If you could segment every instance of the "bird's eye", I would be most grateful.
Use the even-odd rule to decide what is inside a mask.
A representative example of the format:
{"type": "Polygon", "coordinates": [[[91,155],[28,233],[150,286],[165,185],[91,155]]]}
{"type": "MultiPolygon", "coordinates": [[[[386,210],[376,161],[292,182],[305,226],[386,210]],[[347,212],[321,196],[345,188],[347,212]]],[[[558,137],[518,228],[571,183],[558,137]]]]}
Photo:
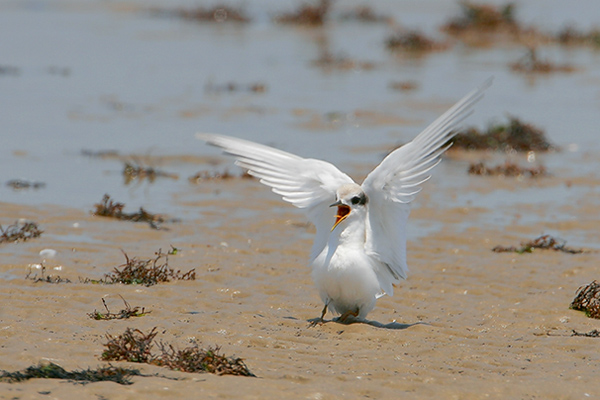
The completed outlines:
{"type": "Polygon", "coordinates": [[[352,197],[351,202],[353,205],[357,205],[357,204],[361,203],[362,200],[361,197],[357,196],[353,196],[355,197],[352,197]]]}

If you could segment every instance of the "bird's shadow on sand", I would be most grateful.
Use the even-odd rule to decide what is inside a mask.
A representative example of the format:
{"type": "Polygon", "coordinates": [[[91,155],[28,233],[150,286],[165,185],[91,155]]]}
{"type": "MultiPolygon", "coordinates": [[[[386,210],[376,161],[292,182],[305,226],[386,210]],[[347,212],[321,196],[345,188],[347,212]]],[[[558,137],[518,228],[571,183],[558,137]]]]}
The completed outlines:
{"type": "Polygon", "coordinates": [[[377,321],[367,320],[359,320],[357,319],[349,321],[343,322],[339,321],[334,318],[333,320],[325,320],[321,321],[318,317],[307,321],[313,326],[328,323],[336,323],[341,325],[362,324],[366,324],[378,328],[382,329],[399,330],[403,330],[411,327],[417,325],[429,325],[428,323],[419,321],[414,323],[405,324],[394,321],[390,323],[386,324],[377,321]]]}

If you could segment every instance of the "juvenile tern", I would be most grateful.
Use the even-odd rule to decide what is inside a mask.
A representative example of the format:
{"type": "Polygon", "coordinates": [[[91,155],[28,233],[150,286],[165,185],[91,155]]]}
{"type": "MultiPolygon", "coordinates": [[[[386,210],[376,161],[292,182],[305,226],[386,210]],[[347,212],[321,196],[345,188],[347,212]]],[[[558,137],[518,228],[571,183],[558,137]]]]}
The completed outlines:
{"type": "Polygon", "coordinates": [[[406,227],[411,201],[430,177],[429,173],[441,160],[441,155],[451,146],[446,144],[455,133],[456,126],[472,113],[472,108],[491,84],[491,79],[468,94],[432,123],[412,141],[393,151],[359,185],[329,162],[302,157],[267,146],[244,140],[216,134],[197,133],[198,138],[236,157],[236,165],[248,170],[249,174],[258,178],[286,201],[304,210],[308,218],[316,226],[316,234],[310,257],[312,276],[324,305],[319,322],[323,322],[328,307],[341,316],[337,320],[342,323],[363,320],[374,307],[377,299],[385,294],[393,296],[394,285],[407,278],[406,247],[406,227]]]}

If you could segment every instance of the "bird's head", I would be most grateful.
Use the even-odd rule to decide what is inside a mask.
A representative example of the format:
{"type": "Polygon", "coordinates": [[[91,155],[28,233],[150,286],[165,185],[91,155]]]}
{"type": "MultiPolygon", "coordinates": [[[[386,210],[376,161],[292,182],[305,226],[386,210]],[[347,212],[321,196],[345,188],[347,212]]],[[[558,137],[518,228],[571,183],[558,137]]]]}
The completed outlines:
{"type": "Polygon", "coordinates": [[[346,184],[339,188],[336,193],[337,201],[330,206],[332,207],[337,206],[336,220],[332,228],[332,232],[336,226],[346,219],[354,210],[359,210],[364,208],[368,200],[366,195],[360,186],[356,184],[346,184]]]}

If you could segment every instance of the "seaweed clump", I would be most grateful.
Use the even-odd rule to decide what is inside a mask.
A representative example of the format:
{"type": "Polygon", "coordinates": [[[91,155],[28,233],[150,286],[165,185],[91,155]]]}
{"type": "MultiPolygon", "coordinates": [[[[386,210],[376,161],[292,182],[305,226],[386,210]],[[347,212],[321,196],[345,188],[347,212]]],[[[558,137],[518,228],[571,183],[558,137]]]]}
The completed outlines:
{"type": "Polygon", "coordinates": [[[286,24],[294,24],[310,26],[322,26],[325,22],[331,6],[331,0],[320,0],[317,4],[313,5],[309,4],[302,4],[296,11],[280,15],[274,18],[276,22],[286,24]]]}
{"type": "Polygon", "coordinates": [[[485,32],[496,32],[501,30],[518,31],[519,28],[514,15],[515,7],[513,3],[508,3],[504,5],[496,7],[492,5],[472,3],[467,1],[460,2],[461,10],[461,15],[453,19],[443,26],[442,30],[450,34],[457,35],[468,31],[485,32]]]}
{"type": "Polygon", "coordinates": [[[222,171],[224,172],[212,171],[201,171],[192,176],[188,178],[189,182],[193,184],[198,184],[205,181],[220,180],[226,180],[233,179],[238,177],[244,179],[249,179],[253,178],[246,170],[239,176],[234,175],[227,170],[222,171]]]}
{"type": "Polygon", "coordinates": [[[36,366],[31,366],[22,371],[11,372],[3,371],[0,375],[0,382],[4,381],[12,383],[25,381],[31,379],[39,378],[44,379],[58,379],[71,381],[79,383],[87,383],[103,381],[109,381],[124,385],[128,385],[132,384],[130,376],[141,376],[140,370],[110,366],[84,370],[68,371],[56,364],[52,363],[47,364],[40,364],[36,366]]]}
{"type": "Polygon", "coordinates": [[[582,45],[590,45],[596,47],[600,47],[600,30],[594,29],[588,32],[582,32],[571,26],[567,26],[557,33],[554,38],[558,43],[565,46],[582,45]]]}
{"type": "Polygon", "coordinates": [[[358,6],[353,9],[347,12],[343,13],[340,17],[341,20],[346,21],[356,21],[366,23],[390,23],[394,20],[391,17],[381,14],[376,13],[371,7],[367,6],[358,6]]]}
{"type": "Polygon", "coordinates": [[[453,142],[453,148],[458,148],[468,150],[495,150],[524,152],[535,151],[546,152],[556,149],[546,138],[544,131],[531,124],[522,122],[521,120],[515,117],[509,117],[509,122],[505,124],[490,125],[484,133],[476,128],[470,128],[455,135],[449,142],[453,142]]]}
{"type": "Polygon", "coordinates": [[[386,39],[385,44],[386,48],[391,51],[402,51],[414,54],[420,54],[428,52],[443,50],[447,48],[446,44],[437,42],[418,31],[414,30],[404,31],[397,32],[386,39]]]}
{"type": "Polygon", "coordinates": [[[147,179],[152,184],[156,179],[161,177],[173,179],[178,180],[178,174],[169,173],[149,167],[143,167],[140,163],[136,162],[126,162],[123,169],[122,173],[125,181],[125,185],[127,185],[134,181],[138,181],[140,182],[147,179]]]}
{"type": "Polygon", "coordinates": [[[161,16],[178,17],[187,20],[199,22],[215,22],[219,23],[228,22],[245,23],[250,22],[250,19],[242,9],[233,8],[225,5],[216,5],[213,7],[207,8],[199,7],[191,9],[165,10],[152,10],[153,14],[161,16]]]}
{"type": "Polygon", "coordinates": [[[38,226],[35,222],[27,221],[18,221],[11,225],[9,225],[5,230],[0,224],[0,244],[5,243],[20,242],[24,242],[31,239],[39,237],[43,232],[38,226]]]}
{"type": "Polygon", "coordinates": [[[588,332],[579,332],[575,330],[572,330],[572,332],[571,336],[593,337],[595,338],[600,337],[600,330],[594,329],[592,331],[588,332]]]}
{"type": "Polygon", "coordinates": [[[41,182],[21,180],[22,179],[14,179],[7,182],[6,185],[10,187],[15,190],[33,189],[37,190],[43,188],[47,185],[45,183],[41,182]]]}
{"type": "MultiPolygon", "coordinates": [[[[168,221],[164,217],[158,214],[153,214],[145,210],[141,206],[139,211],[134,213],[127,213],[123,212],[125,204],[113,201],[108,194],[105,194],[101,202],[94,205],[95,209],[92,213],[97,216],[108,217],[126,221],[139,222],[145,222],[149,224],[152,229],[161,229],[160,224],[168,221]]],[[[168,220],[172,222],[176,220],[168,220]]]]}
{"type": "Polygon", "coordinates": [[[89,317],[96,320],[105,320],[124,319],[128,319],[132,317],[139,317],[144,316],[150,313],[152,311],[146,311],[144,307],[137,306],[132,308],[126,300],[121,296],[120,296],[124,303],[126,307],[117,313],[112,313],[109,309],[104,298],[102,298],[102,302],[107,313],[100,312],[95,310],[91,313],[88,314],[89,317]]]}
{"type": "Polygon", "coordinates": [[[540,59],[535,48],[529,48],[525,56],[518,61],[510,64],[509,66],[513,71],[518,72],[531,74],[532,73],[540,73],[544,74],[556,72],[572,72],[576,69],[572,65],[566,64],[555,64],[549,61],[540,59]]]}
{"type": "Polygon", "coordinates": [[[118,283],[125,284],[137,284],[147,286],[152,286],[159,283],[168,282],[172,280],[196,280],[195,268],[185,273],[181,273],[181,271],[170,268],[168,264],[168,255],[175,254],[176,250],[174,248],[167,253],[162,253],[161,249],[156,252],[154,259],[140,259],[133,257],[131,258],[123,251],[126,261],[126,263],[114,268],[113,272],[105,275],[103,279],[97,281],[86,279],[84,283],[91,283],[114,284],[118,283]]]}
{"type": "Polygon", "coordinates": [[[578,290],[576,296],[570,305],[570,308],[576,310],[585,312],[587,316],[591,318],[600,319],[600,284],[595,280],[587,285],[581,286],[578,290]]]}
{"type": "Polygon", "coordinates": [[[527,253],[531,253],[536,249],[541,249],[559,251],[570,254],[577,254],[584,253],[584,249],[574,249],[566,246],[566,241],[561,239],[557,239],[550,235],[543,235],[535,239],[525,243],[521,243],[521,247],[509,246],[511,247],[497,246],[492,249],[492,251],[497,252],[515,252],[519,254],[527,253]]]}
{"type": "Polygon", "coordinates": [[[377,66],[374,62],[366,61],[359,61],[343,55],[335,55],[329,52],[322,52],[319,58],[311,62],[314,66],[322,68],[326,70],[339,70],[346,71],[371,70],[377,66]]]}
{"type": "Polygon", "coordinates": [[[196,344],[181,350],[176,348],[170,344],[162,342],[158,342],[159,354],[153,354],[152,351],[157,333],[155,326],[147,335],[140,330],[127,328],[124,333],[116,337],[109,334],[105,335],[108,341],[105,345],[105,349],[100,358],[105,361],[125,361],[150,364],[184,372],[198,373],[207,372],[219,375],[230,375],[253,376],[241,358],[229,357],[220,354],[220,347],[210,347],[206,350],[201,348],[196,344]]]}
{"type": "Polygon", "coordinates": [[[514,163],[508,161],[503,164],[492,167],[486,165],[483,162],[471,163],[468,172],[469,174],[487,176],[497,176],[520,177],[527,176],[531,178],[539,177],[547,175],[547,169],[543,166],[533,167],[529,168],[521,167],[514,163]]]}

